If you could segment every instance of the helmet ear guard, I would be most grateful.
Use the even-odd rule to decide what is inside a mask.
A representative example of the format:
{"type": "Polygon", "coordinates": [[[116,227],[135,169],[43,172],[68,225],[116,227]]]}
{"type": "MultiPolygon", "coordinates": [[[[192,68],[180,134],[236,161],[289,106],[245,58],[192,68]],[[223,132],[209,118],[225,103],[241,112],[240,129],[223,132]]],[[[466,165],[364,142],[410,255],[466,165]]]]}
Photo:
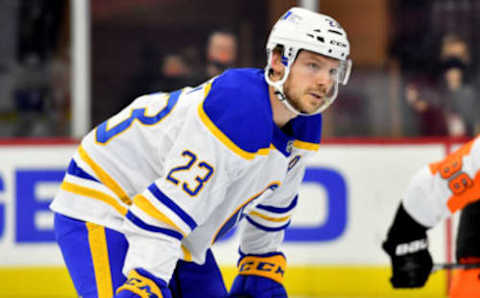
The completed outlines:
{"type": "Polygon", "coordinates": [[[291,111],[298,115],[314,115],[323,112],[336,99],[340,82],[343,86],[347,84],[350,76],[352,64],[351,60],[347,58],[350,52],[350,47],[346,33],[343,29],[333,18],[298,7],[294,7],[285,13],[277,22],[274,26],[269,36],[266,49],[267,53],[267,63],[264,74],[266,82],[273,87],[281,102],[285,104],[291,111]],[[283,90],[283,86],[290,72],[291,65],[293,64],[300,50],[307,50],[340,61],[339,67],[335,73],[334,84],[331,91],[325,99],[325,104],[320,107],[317,111],[307,114],[297,110],[290,103],[283,90]],[[273,68],[271,67],[273,52],[280,46],[283,48],[282,59],[285,69],[283,77],[277,81],[271,81],[270,74],[273,68]]]}

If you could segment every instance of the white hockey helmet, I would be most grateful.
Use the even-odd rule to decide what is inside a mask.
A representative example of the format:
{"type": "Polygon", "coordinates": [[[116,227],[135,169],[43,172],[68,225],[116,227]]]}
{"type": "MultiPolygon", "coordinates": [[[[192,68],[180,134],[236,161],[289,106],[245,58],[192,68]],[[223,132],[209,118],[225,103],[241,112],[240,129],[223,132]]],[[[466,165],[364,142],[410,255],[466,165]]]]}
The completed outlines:
{"type": "Polygon", "coordinates": [[[284,14],[275,24],[269,36],[266,47],[267,55],[267,64],[265,68],[265,78],[268,84],[274,87],[276,93],[281,101],[293,112],[298,115],[314,115],[323,112],[327,107],[333,103],[336,98],[338,93],[339,83],[346,85],[349,79],[352,63],[348,57],[350,53],[350,45],[345,31],[334,19],[326,15],[318,13],[299,7],[293,7],[284,14]],[[317,111],[307,114],[299,111],[290,104],[283,90],[283,86],[288,76],[290,69],[298,54],[302,49],[323,55],[340,61],[339,68],[334,74],[334,84],[332,89],[326,97],[325,102],[317,111]],[[282,78],[278,81],[271,81],[270,76],[273,50],[279,46],[283,47],[282,62],[285,66],[285,72],[282,78]]]}

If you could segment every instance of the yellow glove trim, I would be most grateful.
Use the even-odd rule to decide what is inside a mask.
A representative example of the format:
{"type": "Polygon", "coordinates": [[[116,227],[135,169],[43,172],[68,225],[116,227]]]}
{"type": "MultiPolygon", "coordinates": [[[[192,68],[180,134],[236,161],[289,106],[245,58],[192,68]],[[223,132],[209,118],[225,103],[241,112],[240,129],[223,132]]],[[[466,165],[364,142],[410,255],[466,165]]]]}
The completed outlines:
{"type": "Polygon", "coordinates": [[[269,278],[281,284],[283,283],[283,279],[286,266],[286,259],[281,255],[277,255],[269,257],[247,256],[243,258],[240,262],[238,266],[240,275],[254,275],[269,278]]]}
{"type": "Polygon", "coordinates": [[[132,292],[138,295],[142,298],[147,298],[151,297],[151,294],[155,294],[158,298],[162,298],[163,296],[160,289],[158,287],[153,281],[139,274],[135,270],[131,270],[128,275],[128,279],[122,286],[118,288],[116,292],[117,294],[123,290],[127,290],[132,292]]]}

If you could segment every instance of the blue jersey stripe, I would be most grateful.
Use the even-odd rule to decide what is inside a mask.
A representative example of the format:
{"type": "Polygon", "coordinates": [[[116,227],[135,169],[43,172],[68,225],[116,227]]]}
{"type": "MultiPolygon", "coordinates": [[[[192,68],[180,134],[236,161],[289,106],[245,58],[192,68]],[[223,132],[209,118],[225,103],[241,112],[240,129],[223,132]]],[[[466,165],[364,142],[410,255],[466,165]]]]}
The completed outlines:
{"type": "Polygon", "coordinates": [[[290,220],[284,225],[283,225],[279,227],[271,228],[273,227],[267,227],[263,225],[256,222],[247,215],[246,218],[249,223],[258,228],[264,231],[270,232],[274,232],[283,230],[289,226],[291,222],[290,220]]]}
{"type": "Polygon", "coordinates": [[[90,180],[101,183],[97,179],[92,176],[79,167],[75,161],[75,160],[72,159],[68,167],[67,172],[69,174],[73,176],[90,180]]]}
{"type": "Polygon", "coordinates": [[[148,188],[151,193],[161,202],[170,209],[176,214],[193,230],[197,225],[195,221],[173,201],[164,194],[155,184],[151,184],[148,188]]]}
{"type": "Polygon", "coordinates": [[[134,224],[144,230],[146,230],[152,232],[165,234],[171,237],[175,238],[182,241],[183,235],[175,231],[164,228],[154,226],[146,223],[138,217],[134,215],[131,211],[128,211],[126,215],[126,219],[127,218],[134,224]]]}
{"type": "Polygon", "coordinates": [[[266,205],[262,205],[260,204],[256,206],[256,208],[268,211],[274,213],[283,214],[281,213],[286,213],[295,208],[297,204],[298,198],[298,196],[295,196],[294,200],[291,202],[289,206],[285,207],[278,207],[266,205]]]}

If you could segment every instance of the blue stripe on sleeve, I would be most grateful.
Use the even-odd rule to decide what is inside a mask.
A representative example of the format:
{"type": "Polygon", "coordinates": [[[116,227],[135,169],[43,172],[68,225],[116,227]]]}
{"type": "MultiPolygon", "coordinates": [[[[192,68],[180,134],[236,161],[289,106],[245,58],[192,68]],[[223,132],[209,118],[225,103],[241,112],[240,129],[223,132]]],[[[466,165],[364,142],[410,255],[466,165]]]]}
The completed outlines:
{"type": "Polygon", "coordinates": [[[176,214],[193,230],[197,225],[195,221],[173,201],[169,198],[153,183],[148,188],[151,193],[161,202],[170,209],[176,214]]]}
{"type": "Polygon", "coordinates": [[[255,206],[256,208],[268,211],[273,213],[277,213],[282,214],[280,213],[285,213],[295,208],[297,204],[298,198],[298,194],[290,204],[289,206],[285,207],[279,207],[264,205],[258,204],[260,205],[255,206]]]}
{"type": "Polygon", "coordinates": [[[246,218],[248,222],[259,229],[260,229],[267,232],[274,232],[283,230],[289,226],[291,222],[290,220],[284,225],[283,225],[279,227],[271,228],[272,227],[267,227],[256,222],[247,215],[246,218]]]}
{"type": "Polygon", "coordinates": [[[136,216],[130,211],[128,211],[126,215],[126,219],[127,218],[134,224],[144,230],[146,230],[152,232],[165,234],[171,237],[175,238],[182,241],[183,235],[175,231],[163,228],[150,225],[141,220],[140,218],[136,216]]]}
{"type": "Polygon", "coordinates": [[[97,179],[93,177],[89,174],[87,173],[76,164],[75,160],[72,159],[68,167],[67,172],[69,174],[78,177],[101,183],[97,179]]]}

